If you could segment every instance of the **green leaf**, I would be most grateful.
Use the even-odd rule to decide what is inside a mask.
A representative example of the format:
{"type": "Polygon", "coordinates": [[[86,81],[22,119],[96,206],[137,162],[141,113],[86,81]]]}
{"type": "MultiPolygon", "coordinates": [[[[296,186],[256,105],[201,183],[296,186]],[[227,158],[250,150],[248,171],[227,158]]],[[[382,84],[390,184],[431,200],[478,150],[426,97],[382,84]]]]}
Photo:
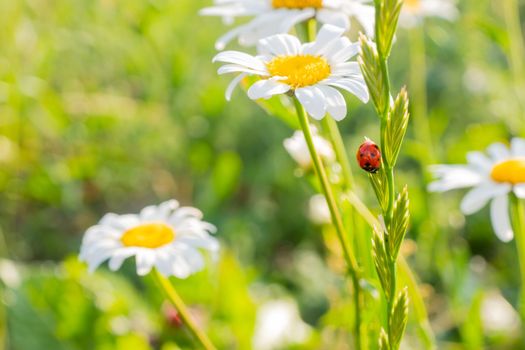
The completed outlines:
{"type": "Polygon", "coordinates": [[[408,106],[408,97],[406,88],[402,88],[400,92],[396,98],[394,103],[391,107],[388,114],[385,132],[386,141],[384,147],[385,156],[389,166],[394,167],[396,163],[404,137],[407,130],[409,117],[408,106]]]}
{"type": "Polygon", "coordinates": [[[398,349],[407,323],[408,313],[408,299],[406,286],[398,295],[394,304],[393,312],[390,321],[390,341],[392,349],[398,349]]]}
{"type": "Polygon", "coordinates": [[[392,300],[391,289],[393,276],[392,275],[390,267],[390,259],[387,253],[385,242],[384,238],[382,233],[377,230],[380,229],[376,227],[374,230],[374,234],[373,238],[372,243],[374,262],[378,276],[386,298],[388,300],[392,300]]]}
{"type": "Polygon", "coordinates": [[[387,186],[388,186],[386,175],[382,167],[374,174],[370,173],[369,178],[375,193],[376,197],[383,212],[386,212],[388,207],[388,190],[387,186]]]}
{"type": "Polygon", "coordinates": [[[379,350],[390,350],[390,348],[387,334],[383,328],[381,328],[379,339],[379,350]]]}
{"type": "Polygon", "coordinates": [[[376,1],[376,22],[377,20],[376,29],[376,36],[378,43],[378,48],[384,59],[388,58],[391,49],[394,36],[397,28],[397,24],[403,2],[402,0],[384,0],[380,1],[376,1]]]}
{"type": "Polygon", "coordinates": [[[364,35],[361,33],[359,38],[360,44],[360,53],[358,60],[362,72],[373,102],[378,113],[379,116],[385,108],[388,101],[384,100],[386,95],[385,90],[387,85],[384,77],[375,43],[370,40],[364,35]]]}
{"type": "Polygon", "coordinates": [[[406,184],[402,191],[398,196],[394,204],[393,215],[392,221],[389,228],[389,236],[390,234],[389,246],[391,257],[395,260],[399,252],[400,247],[405,235],[408,228],[410,218],[409,207],[408,189],[406,184]]]}

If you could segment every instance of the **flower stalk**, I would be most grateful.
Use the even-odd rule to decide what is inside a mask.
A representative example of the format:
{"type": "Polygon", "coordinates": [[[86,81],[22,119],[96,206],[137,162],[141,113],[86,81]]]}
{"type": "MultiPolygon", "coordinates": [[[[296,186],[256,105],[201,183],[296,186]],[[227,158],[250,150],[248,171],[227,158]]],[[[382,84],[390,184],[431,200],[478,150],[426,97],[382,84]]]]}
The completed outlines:
{"type": "Polygon", "coordinates": [[[192,318],[185,304],[174,288],[170,281],[165,277],[157,270],[155,268],[154,273],[155,278],[164,290],[168,298],[173,304],[177,310],[182,320],[187,327],[202,346],[203,349],[208,350],[217,350],[213,344],[203,331],[199,328],[192,318]]]}
{"type": "Polygon", "coordinates": [[[361,45],[361,53],[359,61],[364,77],[372,96],[373,101],[380,119],[380,140],[382,156],[382,167],[378,173],[369,176],[383,213],[384,226],[375,228],[373,241],[374,261],[386,302],[386,327],[381,330],[378,347],[382,350],[395,350],[399,348],[406,325],[408,316],[408,292],[406,288],[399,292],[397,286],[397,259],[401,244],[408,228],[409,217],[408,200],[408,192],[406,186],[396,198],[394,170],[399,153],[408,125],[408,98],[405,88],[392,101],[388,67],[388,60],[403,0],[375,0],[376,17],[375,44],[362,35],[360,39],[361,45]]]}
{"type": "Polygon", "coordinates": [[[354,336],[356,349],[361,349],[361,313],[360,311],[361,301],[359,280],[360,273],[359,266],[347,238],[343,223],[333,191],[320,157],[315,148],[308,119],[303,107],[295,96],[293,99],[299,121],[307,143],[317,177],[318,177],[329,208],[333,224],[342,248],[343,254],[347,267],[352,279],[355,304],[355,334],[354,336]]]}
{"type": "MultiPolygon", "coordinates": [[[[349,190],[352,188],[353,178],[349,161],[341,134],[335,120],[330,117],[325,117],[322,121],[324,128],[328,131],[328,135],[336,156],[337,161],[341,166],[343,178],[343,190],[349,190]]],[[[350,271],[354,297],[354,315],[355,319],[354,326],[354,331],[355,349],[358,350],[362,349],[361,330],[362,325],[361,314],[361,308],[363,303],[360,283],[360,279],[357,272],[358,268],[356,261],[355,269],[351,268],[354,272],[350,271]]],[[[317,23],[316,20],[309,20],[305,25],[307,40],[311,42],[315,40],[317,23]]],[[[348,215],[355,230],[355,219],[353,211],[348,215]]],[[[343,250],[345,249],[343,241],[340,239],[343,250]]],[[[343,228],[342,236],[344,237],[345,233],[343,228]]],[[[312,159],[315,157],[311,154],[312,159]]]]}

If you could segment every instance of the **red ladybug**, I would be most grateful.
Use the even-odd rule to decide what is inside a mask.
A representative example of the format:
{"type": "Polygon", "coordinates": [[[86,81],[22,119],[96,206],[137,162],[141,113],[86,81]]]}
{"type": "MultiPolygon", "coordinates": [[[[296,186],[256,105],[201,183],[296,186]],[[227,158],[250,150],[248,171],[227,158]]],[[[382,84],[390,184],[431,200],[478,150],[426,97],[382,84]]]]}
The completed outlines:
{"type": "Polygon", "coordinates": [[[360,167],[364,170],[370,173],[376,173],[380,169],[381,165],[381,152],[379,148],[372,140],[366,139],[360,146],[357,152],[356,157],[360,167]]]}

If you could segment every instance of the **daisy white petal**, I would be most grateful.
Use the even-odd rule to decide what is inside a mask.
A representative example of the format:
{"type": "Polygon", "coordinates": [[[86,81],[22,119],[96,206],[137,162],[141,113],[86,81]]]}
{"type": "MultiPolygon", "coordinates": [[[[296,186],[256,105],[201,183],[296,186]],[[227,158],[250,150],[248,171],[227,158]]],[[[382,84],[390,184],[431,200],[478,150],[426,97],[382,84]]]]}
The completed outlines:
{"type": "Polygon", "coordinates": [[[516,137],[511,140],[511,152],[513,157],[525,157],[525,139],[524,139],[516,137]]]}
{"type": "Polygon", "coordinates": [[[317,89],[320,89],[324,95],[326,100],[326,104],[327,112],[337,121],[344,119],[347,113],[346,103],[342,94],[337,90],[329,86],[319,85],[317,89]]]}
{"type": "MultiPolygon", "coordinates": [[[[336,51],[335,51],[333,46],[331,49],[331,52],[326,53],[327,57],[333,62],[345,62],[356,55],[359,51],[359,43],[351,43],[350,40],[343,40],[339,42],[341,42],[344,47],[336,51]],[[333,49],[335,52],[332,52],[333,49]]],[[[359,73],[359,71],[355,71],[354,73],[359,73]]],[[[347,38],[342,38],[345,39],[347,38]]]]}
{"type": "Polygon", "coordinates": [[[153,267],[155,263],[155,257],[154,253],[148,250],[142,249],[136,253],[135,257],[137,270],[137,275],[142,276],[146,275],[150,272],[153,267]]]}
{"type": "Polygon", "coordinates": [[[365,83],[361,76],[357,79],[343,78],[339,79],[335,78],[328,79],[322,82],[322,83],[326,85],[330,85],[336,87],[346,90],[358,97],[362,102],[367,103],[369,99],[369,93],[365,83]]]}
{"type": "Polygon", "coordinates": [[[363,28],[367,36],[371,38],[375,35],[375,11],[374,6],[367,5],[368,1],[348,1],[343,4],[344,11],[347,15],[356,19],[363,28]]]}
{"type": "Polygon", "coordinates": [[[268,73],[265,71],[260,71],[242,66],[234,64],[228,64],[220,67],[216,72],[220,75],[232,73],[248,73],[254,75],[265,75],[268,73]]]}
{"type": "Polygon", "coordinates": [[[326,104],[323,93],[315,86],[310,86],[312,87],[307,87],[296,89],[295,94],[297,98],[304,107],[308,114],[309,114],[315,119],[319,120],[323,118],[326,112],[326,104]]]}
{"type": "Polygon", "coordinates": [[[238,38],[241,45],[251,46],[261,39],[271,35],[288,33],[296,25],[315,17],[320,23],[340,27],[346,30],[350,27],[350,18],[354,18],[364,27],[368,35],[373,35],[374,21],[374,7],[369,0],[301,0],[293,1],[271,0],[234,0],[225,2],[220,0],[215,0],[215,5],[201,10],[199,14],[207,16],[221,16],[225,22],[231,23],[234,18],[241,17],[249,17],[248,22],[233,29],[220,38],[215,45],[220,50],[234,38],[238,38]]]}
{"type": "Polygon", "coordinates": [[[137,274],[141,276],[147,274],[155,267],[163,274],[168,276],[178,269],[177,263],[182,266],[179,270],[178,276],[185,276],[202,269],[202,260],[196,256],[200,254],[198,249],[203,249],[215,253],[218,249],[218,241],[208,234],[215,231],[215,226],[201,220],[202,214],[198,209],[189,207],[180,208],[177,201],[171,200],[156,206],[149,206],[143,209],[139,215],[130,214],[124,215],[113,214],[104,216],[100,222],[87,230],[82,243],[79,259],[88,263],[90,271],[94,270],[103,262],[109,259],[109,266],[111,270],[117,270],[127,258],[134,256],[136,261],[137,274]],[[182,248],[178,249],[177,244],[182,248]]]}
{"type": "Polygon", "coordinates": [[[298,10],[291,10],[281,9],[280,12],[288,11],[288,13],[278,25],[279,31],[281,33],[287,33],[297,24],[305,21],[315,16],[316,11],[310,7],[306,9],[298,10]]]}
{"type": "Polygon", "coordinates": [[[260,40],[257,46],[258,51],[260,54],[277,56],[282,55],[297,55],[301,48],[301,43],[297,37],[290,35],[284,34],[276,35],[260,40]]]}
{"type": "Polygon", "coordinates": [[[225,93],[225,97],[227,101],[230,101],[231,99],[232,94],[235,88],[247,75],[248,74],[242,73],[244,74],[240,74],[231,81],[228,86],[225,93]]]}
{"type": "Polygon", "coordinates": [[[494,163],[494,162],[481,152],[474,151],[476,152],[468,152],[467,155],[467,160],[470,165],[482,171],[490,172],[494,163]]]}
{"type": "Polygon", "coordinates": [[[109,262],[108,267],[109,265],[110,270],[114,271],[119,270],[125,260],[130,257],[135,255],[137,253],[135,248],[120,248],[114,252],[109,260],[109,262]]]}
{"type": "Polygon", "coordinates": [[[222,62],[234,64],[253,69],[259,71],[266,71],[266,67],[260,60],[253,56],[242,52],[236,51],[223,51],[215,56],[211,62],[222,62]]]}
{"type": "Polygon", "coordinates": [[[501,241],[505,242],[509,242],[513,237],[513,232],[509,216],[508,199],[508,195],[501,195],[494,198],[491,203],[491,208],[490,212],[492,225],[496,235],[501,241]]]}
{"type": "Polygon", "coordinates": [[[487,149],[487,152],[495,162],[510,157],[510,153],[507,147],[502,143],[497,142],[499,143],[494,143],[490,145],[487,149]]]}
{"type": "Polygon", "coordinates": [[[461,203],[461,210],[465,215],[469,215],[474,213],[478,211],[486,205],[491,198],[502,195],[507,195],[512,187],[507,184],[499,184],[499,185],[490,183],[476,187],[468,192],[463,199],[461,203]]]}
{"type": "Polygon", "coordinates": [[[268,98],[274,95],[284,93],[290,90],[290,86],[288,85],[272,79],[267,79],[265,80],[261,80],[253,84],[247,91],[248,95],[251,99],[268,98]]]}
{"type": "Polygon", "coordinates": [[[304,54],[318,55],[322,55],[324,51],[328,48],[331,43],[341,37],[345,29],[331,25],[324,25],[319,32],[314,42],[305,45],[305,49],[303,51],[304,54]]]}
{"type": "MultiPolygon", "coordinates": [[[[347,77],[350,76],[359,76],[360,68],[358,63],[356,62],[346,62],[334,65],[334,67],[332,71],[332,75],[335,76],[347,77]]],[[[365,89],[364,88],[364,92],[362,91],[358,93],[365,95],[363,94],[367,94],[369,90],[365,89]]],[[[344,80],[343,82],[338,82],[344,85],[345,81],[344,80]]],[[[355,92],[353,91],[348,90],[353,93],[355,92]]]]}
{"type": "Polygon", "coordinates": [[[430,173],[433,173],[434,177],[438,177],[439,179],[429,184],[428,189],[431,192],[443,192],[455,189],[471,187],[480,184],[483,180],[483,176],[473,169],[467,166],[461,165],[436,165],[429,167],[430,173]]]}
{"type": "Polygon", "coordinates": [[[525,183],[520,184],[516,185],[513,187],[513,191],[514,193],[518,198],[525,199],[525,183]]]}
{"type": "Polygon", "coordinates": [[[329,9],[322,9],[318,11],[317,10],[316,19],[323,24],[328,24],[336,26],[341,28],[348,29],[350,26],[350,21],[348,16],[346,13],[334,11],[329,9]]]}

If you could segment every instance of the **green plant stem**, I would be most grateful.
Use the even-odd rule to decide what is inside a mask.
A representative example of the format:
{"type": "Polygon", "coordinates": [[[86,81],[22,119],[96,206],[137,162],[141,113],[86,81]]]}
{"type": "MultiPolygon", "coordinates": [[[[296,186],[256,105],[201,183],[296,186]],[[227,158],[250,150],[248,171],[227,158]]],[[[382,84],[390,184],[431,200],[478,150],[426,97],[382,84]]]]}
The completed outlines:
{"type": "Polygon", "coordinates": [[[154,275],[158,282],[162,287],[167,295],[169,300],[173,303],[185,325],[191,332],[200,343],[204,349],[209,350],[216,350],[215,346],[212,343],[209,339],[193,320],[190,315],[185,304],[178,294],[173,286],[170,281],[156,270],[154,270],[154,275]]]}
{"type": "MultiPolygon", "coordinates": [[[[353,182],[353,178],[348,158],[346,154],[344,143],[338,127],[334,119],[326,116],[323,120],[323,125],[328,131],[331,142],[339,164],[341,165],[343,175],[344,189],[351,189],[353,182]]],[[[361,288],[359,281],[357,261],[354,263],[356,266],[350,268],[355,271],[351,273],[353,288],[355,313],[354,331],[355,349],[358,350],[362,349],[361,334],[361,307],[362,303],[361,288]]],[[[311,20],[306,23],[307,40],[311,42],[315,40],[317,24],[315,20],[311,20]]],[[[340,233],[336,226],[343,250],[350,249],[341,237],[345,238],[344,230],[340,233]]],[[[355,229],[354,211],[349,214],[352,220],[351,224],[355,229]]],[[[298,101],[295,99],[296,108],[298,108],[298,101]]],[[[303,116],[305,110],[300,106],[303,116]]],[[[313,159],[312,149],[310,151],[313,159]]],[[[298,109],[298,114],[300,113],[298,109]]]]}
{"type": "MultiPolygon", "coordinates": [[[[390,101],[391,97],[388,64],[388,58],[379,45],[378,49],[381,71],[384,83],[383,91],[385,104],[381,113],[380,140],[382,150],[386,149],[386,127],[390,106],[390,101]]],[[[385,235],[385,243],[387,254],[390,258],[389,265],[389,269],[392,277],[391,282],[390,299],[387,299],[387,333],[391,350],[398,350],[393,348],[391,343],[392,337],[391,321],[396,293],[397,284],[396,271],[396,262],[390,251],[388,241],[388,232],[385,235]]],[[[388,162],[383,151],[382,161],[387,180],[388,194],[388,202],[387,209],[383,216],[387,230],[388,231],[393,217],[393,211],[395,196],[394,169],[388,162]]],[[[380,1],[376,0],[376,39],[378,43],[381,40],[379,26],[380,20],[379,9],[381,5],[380,1]]]]}
{"type": "Polygon", "coordinates": [[[518,255],[521,278],[521,285],[519,303],[519,309],[522,320],[525,321],[525,215],[523,203],[517,196],[512,193],[510,198],[511,206],[511,215],[514,234],[518,255]]]}
{"type": "Polygon", "coordinates": [[[314,166],[316,172],[320,181],[322,189],[326,198],[328,206],[330,210],[331,217],[339,240],[343,250],[343,255],[351,274],[358,273],[359,269],[357,262],[350,247],[346,236],[342,219],[330,184],[320,157],[315,148],[311,131],[307,116],[301,103],[300,103],[295,96],[293,99],[299,120],[314,166]]]}
{"type": "Polygon", "coordinates": [[[525,49],[523,41],[523,34],[521,28],[521,24],[519,10],[519,2],[516,0],[502,0],[502,3],[509,41],[509,60],[511,71],[514,81],[514,87],[520,109],[520,114],[522,118],[525,118],[524,96],[523,89],[525,74],[525,49]]]}
{"type": "MultiPolygon", "coordinates": [[[[420,292],[416,278],[410,267],[402,255],[400,254],[397,260],[397,266],[399,270],[399,276],[402,281],[407,284],[409,296],[415,312],[421,336],[427,350],[432,350],[437,349],[435,337],[431,328],[424,300],[420,292]]],[[[355,193],[348,191],[346,197],[355,210],[372,228],[381,226],[380,222],[377,219],[355,193]]]]}

